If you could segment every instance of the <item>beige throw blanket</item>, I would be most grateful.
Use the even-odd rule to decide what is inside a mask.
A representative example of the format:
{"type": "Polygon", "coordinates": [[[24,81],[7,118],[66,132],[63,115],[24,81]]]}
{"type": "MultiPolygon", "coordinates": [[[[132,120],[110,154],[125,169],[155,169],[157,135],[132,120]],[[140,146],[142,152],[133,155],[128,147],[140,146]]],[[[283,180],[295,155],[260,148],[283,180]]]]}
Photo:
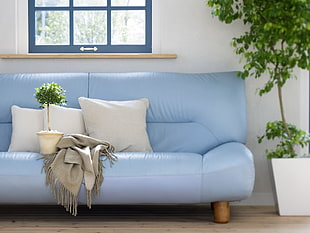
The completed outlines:
{"type": "Polygon", "coordinates": [[[112,154],[114,151],[114,147],[108,143],[80,134],[64,135],[57,145],[59,149],[58,153],[44,156],[44,170],[46,174],[46,183],[50,188],[58,203],[65,207],[72,215],[77,216],[78,195],[83,179],[87,197],[87,205],[90,209],[91,207],[92,198],[96,198],[100,191],[100,188],[103,181],[103,167],[102,160],[110,160],[110,167],[117,160],[116,156],[112,154]]]}

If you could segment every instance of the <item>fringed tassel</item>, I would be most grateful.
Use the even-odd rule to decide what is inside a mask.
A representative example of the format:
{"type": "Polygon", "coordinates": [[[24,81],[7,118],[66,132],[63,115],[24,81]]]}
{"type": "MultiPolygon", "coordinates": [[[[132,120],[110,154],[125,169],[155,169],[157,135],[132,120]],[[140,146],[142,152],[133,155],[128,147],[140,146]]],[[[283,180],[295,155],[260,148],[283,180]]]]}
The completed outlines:
{"type": "MultiPolygon", "coordinates": [[[[74,216],[77,216],[78,197],[66,189],[57,179],[54,175],[52,170],[51,165],[54,161],[56,154],[51,155],[45,155],[40,159],[44,159],[43,164],[44,162],[43,168],[45,172],[46,176],[46,185],[50,187],[51,192],[59,204],[61,205],[69,212],[74,216]]],[[[86,190],[87,198],[87,205],[91,210],[92,199],[96,198],[100,192],[100,189],[104,179],[103,174],[103,170],[104,166],[102,162],[106,160],[109,160],[111,168],[117,158],[114,154],[110,152],[111,148],[108,148],[103,151],[100,159],[99,157],[98,169],[98,173],[95,178],[95,183],[92,190],[86,190]]]]}
{"type": "Polygon", "coordinates": [[[98,169],[98,174],[96,174],[95,181],[94,185],[92,190],[86,190],[87,198],[87,205],[90,210],[91,208],[92,199],[96,199],[100,192],[101,186],[104,180],[103,171],[104,166],[102,162],[106,160],[109,160],[111,168],[117,158],[113,153],[110,153],[107,149],[103,152],[104,154],[100,157],[105,157],[102,159],[99,158],[98,169]]]}
{"type": "Polygon", "coordinates": [[[74,217],[75,216],[77,215],[78,197],[79,196],[75,195],[69,191],[64,187],[63,187],[59,190],[61,190],[64,192],[60,195],[63,195],[63,199],[62,197],[63,203],[60,204],[65,207],[67,212],[71,213],[74,217]]]}
{"type": "Polygon", "coordinates": [[[75,216],[77,215],[78,197],[79,196],[75,195],[66,189],[61,183],[56,181],[57,189],[56,193],[56,197],[58,204],[63,206],[66,210],[68,212],[75,216]]]}
{"type": "Polygon", "coordinates": [[[61,183],[57,181],[56,177],[54,175],[50,165],[51,165],[54,160],[55,156],[49,155],[43,157],[44,161],[44,169],[46,176],[46,185],[49,186],[50,190],[51,190],[52,194],[57,201],[57,203],[63,206],[66,210],[68,212],[75,216],[77,215],[78,197],[79,196],[75,195],[66,189],[61,183]]]}
{"type": "Polygon", "coordinates": [[[98,164],[98,173],[95,178],[95,183],[93,189],[93,195],[94,199],[97,197],[100,192],[100,189],[104,179],[103,174],[103,165],[101,161],[101,159],[98,164]]]}
{"type": "Polygon", "coordinates": [[[86,191],[87,197],[87,205],[89,209],[91,209],[92,197],[92,190],[88,190],[86,191]]]}
{"type": "MultiPolygon", "coordinates": [[[[111,167],[115,164],[113,163],[119,159],[112,153],[107,150],[109,149],[105,149],[102,153],[102,156],[100,156],[105,158],[101,159],[101,163],[103,161],[109,160],[110,164],[110,168],[111,167]]],[[[104,169],[104,166],[103,167],[104,169]]]]}
{"type": "Polygon", "coordinates": [[[95,178],[95,182],[93,187],[92,190],[86,190],[87,198],[87,205],[90,210],[91,208],[92,199],[96,199],[100,192],[100,189],[104,179],[103,174],[103,165],[101,160],[99,158],[98,169],[98,173],[95,178]]]}

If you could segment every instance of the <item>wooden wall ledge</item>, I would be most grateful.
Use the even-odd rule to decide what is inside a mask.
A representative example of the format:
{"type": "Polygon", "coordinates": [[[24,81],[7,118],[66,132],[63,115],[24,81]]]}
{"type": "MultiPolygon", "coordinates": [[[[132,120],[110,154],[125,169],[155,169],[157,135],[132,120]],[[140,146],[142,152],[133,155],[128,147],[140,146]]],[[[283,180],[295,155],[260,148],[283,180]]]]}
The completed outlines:
{"type": "Polygon", "coordinates": [[[177,54],[0,54],[0,58],[3,59],[173,59],[177,58],[177,54]]]}

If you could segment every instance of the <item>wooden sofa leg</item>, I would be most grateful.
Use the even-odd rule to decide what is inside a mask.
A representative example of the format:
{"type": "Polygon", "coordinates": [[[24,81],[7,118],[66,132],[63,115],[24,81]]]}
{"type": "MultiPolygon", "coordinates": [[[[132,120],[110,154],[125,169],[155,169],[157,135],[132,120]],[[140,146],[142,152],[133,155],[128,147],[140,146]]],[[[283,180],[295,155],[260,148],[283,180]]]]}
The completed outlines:
{"type": "Polygon", "coordinates": [[[230,220],[230,205],[228,201],[218,201],[220,202],[215,202],[211,203],[212,209],[213,209],[214,221],[216,223],[228,223],[230,220]]]}

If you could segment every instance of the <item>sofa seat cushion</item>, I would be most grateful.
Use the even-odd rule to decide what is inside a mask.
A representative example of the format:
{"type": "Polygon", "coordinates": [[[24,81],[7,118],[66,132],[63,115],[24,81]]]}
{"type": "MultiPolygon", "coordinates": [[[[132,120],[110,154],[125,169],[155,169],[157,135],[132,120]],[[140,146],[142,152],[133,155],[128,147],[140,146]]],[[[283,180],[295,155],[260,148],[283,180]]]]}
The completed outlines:
{"type": "MultiPolygon", "coordinates": [[[[114,176],[124,176],[128,177],[133,176],[154,176],[158,175],[162,176],[167,175],[182,175],[201,174],[202,165],[202,155],[191,153],[175,153],[171,152],[167,153],[161,152],[120,152],[114,154],[119,158],[111,168],[108,161],[104,161],[105,168],[104,173],[104,177],[114,176]]],[[[43,156],[38,153],[26,152],[0,152],[0,175],[4,175],[9,176],[14,175],[29,176],[41,174],[42,164],[43,160],[38,160],[43,156]]]]}
{"type": "Polygon", "coordinates": [[[42,160],[37,160],[42,157],[42,155],[38,153],[30,152],[0,152],[0,176],[6,176],[10,177],[11,176],[37,176],[41,174],[42,166],[42,160]]]}
{"type": "Polygon", "coordinates": [[[42,167],[42,160],[37,160],[43,156],[38,153],[26,152],[0,152],[0,188],[0,204],[55,204],[55,200],[53,197],[49,188],[45,186],[45,177],[43,173],[41,173],[42,167]]]}
{"type": "Polygon", "coordinates": [[[111,168],[108,163],[109,162],[105,162],[106,169],[104,170],[105,176],[124,176],[128,177],[133,176],[154,176],[158,175],[162,176],[177,175],[184,175],[201,174],[202,165],[202,156],[198,154],[192,153],[161,152],[120,152],[114,154],[118,157],[118,161],[111,168]]]}
{"type": "MultiPolygon", "coordinates": [[[[189,153],[133,152],[120,152],[114,154],[119,158],[111,168],[108,161],[104,161],[105,168],[104,171],[104,181],[101,187],[101,194],[94,200],[93,204],[130,204],[159,203],[163,204],[186,203],[200,203],[201,199],[201,186],[202,158],[201,154],[189,153]]],[[[35,204],[55,204],[55,200],[52,196],[49,190],[45,185],[45,174],[41,172],[43,160],[38,160],[41,156],[40,154],[27,152],[0,152],[0,186],[7,188],[0,190],[0,203],[13,203],[18,204],[22,203],[35,204]]],[[[80,203],[86,203],[85,191],[82,186],[80,194],[80,203]]]]}
{"type": "MultiPolygon", "coordinates": [[[[108,161],[103,162],[105,166],[104,173],[104,177],[114,176],[124,176],[128,177],[133,176],[154,176],[159,175],[163,176],[166,175],[180,175],[201,174],[202,155],[191,153],[175,153],[171,152],[167,153],[156,152],[120,152],[114,154],[119,158],[111,168],[108,161]]],[[[37,176],[41,174],[43,160],[39,160],[42,156],[41,154],[29,152],[0,152],[0,175],[4,175],[9,176],[13,175],[15,176],[19,175],[24,176],[37,176]]]]}
{"type": "MultiPolygon", "coordinates": [[[[105,179],[102,186],[100,196],[93,202],[96,204],[145,204],[155,203],[159,204],[200,203],[201,199],[201,183],[202,157],[200,154],[188,153],[180,153],[140,152],[136,153],[128,152],[115,153],[119,160],[110,168],[107,161],[104,162],[106,167],[104,171],[104,175],[105,179]]],[[[82,201],[86,202],[85,196],[82,201]]],[[[82,197],[84,196],[84,192],[82,192],[82,197]]]]}

